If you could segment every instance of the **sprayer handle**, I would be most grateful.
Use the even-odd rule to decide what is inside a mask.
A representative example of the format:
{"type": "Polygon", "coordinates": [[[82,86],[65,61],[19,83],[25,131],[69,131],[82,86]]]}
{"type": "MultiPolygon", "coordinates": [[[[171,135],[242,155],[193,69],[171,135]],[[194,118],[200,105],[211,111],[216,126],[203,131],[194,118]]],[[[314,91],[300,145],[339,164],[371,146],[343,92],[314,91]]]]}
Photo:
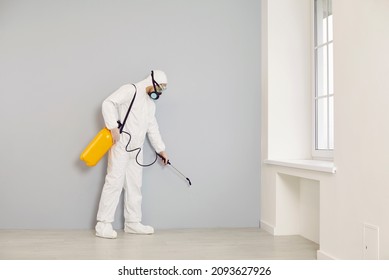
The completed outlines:
{"type": "Polygon", "coordinates": [[[166,160],[166,158],[157,153],[158,156],[167,164],[171,165],[170,161],[168,160],[166,160]]]}

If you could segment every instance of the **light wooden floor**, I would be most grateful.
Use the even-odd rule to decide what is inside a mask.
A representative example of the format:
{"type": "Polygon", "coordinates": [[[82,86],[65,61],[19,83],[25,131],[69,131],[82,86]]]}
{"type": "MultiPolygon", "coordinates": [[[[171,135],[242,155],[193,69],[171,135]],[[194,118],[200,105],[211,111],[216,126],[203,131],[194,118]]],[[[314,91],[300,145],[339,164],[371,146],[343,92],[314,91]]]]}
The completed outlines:
{"type": "Polygon", "coordinates": [[[15,260],[19,259],[30,260],[34,259],[47,260],[74,260],[106,260],[110,259],[117,260],[129,259],[146,260],[223,260],[256,259],[279,260],[296,259],[301,260],[316,259],[316,252],[319,248],[318,244],[312,242],[300,236],[273,236],[262,230],[254,228],[235,228],[231,229],[195,229],[173,230],[157,230],[155,234],[147,236],[127,234],[122,231],[118,231],[118,238],[113,240],[97,238],[92,230],[63,230],[59,231],[15,230],[0,230],[0,260],[15,260]]]}

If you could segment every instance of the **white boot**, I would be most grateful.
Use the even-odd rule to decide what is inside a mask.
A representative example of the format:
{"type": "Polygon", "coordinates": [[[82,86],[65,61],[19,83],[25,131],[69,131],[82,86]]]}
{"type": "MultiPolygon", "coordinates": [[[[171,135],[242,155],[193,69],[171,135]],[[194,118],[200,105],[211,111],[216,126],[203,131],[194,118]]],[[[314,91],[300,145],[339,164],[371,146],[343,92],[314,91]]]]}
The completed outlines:
{"type": "Polygon", "coordinates": [[[154,232],[154,231],[153,227],[144,225],[138,222],[136,223],[125,223],[124,231],[127,233],[138,234],[145,234],[143,235],[153,234],[154,232]]]}
{"type": "Polygon", "coordinates": [[[98,222],[95,227],[96,232],[96,236],[104,238],[113,239],[115,239],[117,236],[117,232],[113,230],[111,223],[98,222]]]}

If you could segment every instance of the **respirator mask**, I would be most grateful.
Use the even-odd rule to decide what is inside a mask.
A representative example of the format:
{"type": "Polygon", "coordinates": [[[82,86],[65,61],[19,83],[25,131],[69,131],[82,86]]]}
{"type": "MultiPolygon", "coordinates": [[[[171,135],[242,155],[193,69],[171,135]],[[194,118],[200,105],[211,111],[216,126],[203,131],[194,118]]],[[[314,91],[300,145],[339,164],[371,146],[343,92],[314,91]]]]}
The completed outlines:
{"type": "Polygon", "coordinates": [[[147,94],[149,95],[151,99],[155,100],[159,99],[159,98],[162,93],[162,91],[166,90],[167,86],[166,84],[161,84],[161,85],[156,82],[154,78],[154,71],[151,71],[151,75],[153,86],[153,91],[147,94]]]}

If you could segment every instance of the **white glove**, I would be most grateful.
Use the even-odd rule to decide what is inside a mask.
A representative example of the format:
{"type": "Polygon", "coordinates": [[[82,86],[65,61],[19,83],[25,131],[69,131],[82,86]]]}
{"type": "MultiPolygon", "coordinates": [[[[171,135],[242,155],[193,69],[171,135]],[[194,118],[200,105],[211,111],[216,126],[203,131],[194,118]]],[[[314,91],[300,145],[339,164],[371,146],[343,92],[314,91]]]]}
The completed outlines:
{"type": "Polygon", "coordinates": [[[115,143],[118,142],[120,139],[120,133],[118,128],[115,128],[111,130],[110,129],[113,141],[113,144],[117,144],[115,143]]]}

